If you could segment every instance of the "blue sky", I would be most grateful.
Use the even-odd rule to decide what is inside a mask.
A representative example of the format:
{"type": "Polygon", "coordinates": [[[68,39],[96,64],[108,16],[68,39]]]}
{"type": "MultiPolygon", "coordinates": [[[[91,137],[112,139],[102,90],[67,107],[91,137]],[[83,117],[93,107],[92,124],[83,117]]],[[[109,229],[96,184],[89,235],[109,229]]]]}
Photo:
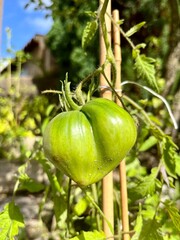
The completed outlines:
{"type": "MultiPolygon", "coordinates": [[[[3,22],[2,31],[2,39],[1,54],[0,58],[9,56],[8,55],[6,51],[8,43],[7,38],[6,29],[10,27],[11,33],[11,45],[12,49],[16,51],[19,50],[23,49],[23,48],[31,39],[35,34],[46,34],[50,29],[52,25],[52,20],[51,18],[47,18],[46,20],[45,16],[46,12],[42,11],[34,11],[32,5],[29,9],[24,9],[24,5],[29,1],[27,0],[3,0],[3,15],[2,24],[3,22]]],[[[50,0],[43,0],[46,4],[50,4],[50,0]]]]}

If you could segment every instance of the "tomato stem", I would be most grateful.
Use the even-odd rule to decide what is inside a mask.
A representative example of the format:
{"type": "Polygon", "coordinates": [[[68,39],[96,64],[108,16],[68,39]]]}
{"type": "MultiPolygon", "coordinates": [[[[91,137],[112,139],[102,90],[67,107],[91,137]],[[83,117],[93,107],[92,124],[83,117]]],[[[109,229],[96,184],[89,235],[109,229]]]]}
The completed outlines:
{"type": "Polygon", "coordinates": [[[109,35],[108,32],[105,19],[105,15],[107,11],[107,7],[109,0],[105,0],[102,7],[99,17],[100,23],[101,25],[102,33],[105,45],[106,51],[106,62],[110,63],[112,67],[112,83],[115,83],[117,71],[116,73],[116,64],[114,56],[110,43],[108,35],[109,35]]]}
{"type": "Polygon", "coordinates": [[[114,233],[112,225],[106,217],[105,215],[98,205],[94,200],[92,197],[90,192],[85,190],[88,190],[83,188],[82,188],[80,189],[84,192],[88,199],[91,204],[92,202],[92,204],[97,210],[104,219],[109,227],[110,230],[113,235],[114,233]]]}
{"type": "Polygon", "coordinates": [[[66,236],[69,240],[69,236],[70,222],[70,202],[71,188],[71,178],[69,178],[68,188],[67,199],[67,225],[66,236]]]}
{"type": "Polygon", "coordinates": [[[65,100],[68,104],[73,110],[80,110],[81,108],[81,106],[77,105],[73,100],[71,96],[72,95],[70,89],[70,82],[68,82],[68,73],[66,73],[66,76],[64,85],[65,97],[64,95],[65,99],[65,100]]]}
{"type": "MultiPolygon", "coordinates": [[[[99,206],[98,201],[98,196],[96,183],[95,183],[91,185],[92,190],[92,194],[94,199],[99,206]]],[[[97,227],[99,231],[101,230],[100,217],[100,215],[98,214],[96,214],[97,227]]],[[[97,212],[97,209],[96,210],[97,212]]]]}

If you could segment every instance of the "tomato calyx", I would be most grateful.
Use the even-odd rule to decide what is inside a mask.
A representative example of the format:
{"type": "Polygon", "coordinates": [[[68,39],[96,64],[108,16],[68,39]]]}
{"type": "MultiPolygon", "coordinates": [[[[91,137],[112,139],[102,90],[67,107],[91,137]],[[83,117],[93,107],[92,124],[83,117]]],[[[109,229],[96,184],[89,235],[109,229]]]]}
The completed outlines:
{"type": "Polygon", "coordinates": [[[82,106],[80,106],[77,104],[75,102],[72,97],[72,94],[70,90],[70,81],[69,83],[66,76],[65,83],[65,87],[64,85],[65,93],[65,98],[66,104],[68,104],[72,110],[80,110],[82,106]]]}

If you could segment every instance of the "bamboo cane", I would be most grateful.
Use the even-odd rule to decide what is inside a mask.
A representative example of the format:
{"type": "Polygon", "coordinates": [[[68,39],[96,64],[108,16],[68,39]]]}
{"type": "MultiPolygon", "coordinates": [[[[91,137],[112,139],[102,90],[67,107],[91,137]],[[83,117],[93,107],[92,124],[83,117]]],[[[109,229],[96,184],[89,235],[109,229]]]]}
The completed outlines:
{"type": "MultiPolygon", "coordinates": [[[[103,210],[104,214],[111,224],[114,229],[114,216],[113,195],[113,173],[111,172],[103,179],[102,184],[102,190],[103,194],[102,196],[103,210]]],[[[112,99],[112,94],[110,90],[103,88],[106,86],[108,86],[106,81],[102,74],[101,76],[100,74],[100,86],[104,86],[101,90],[101,96],[108,99],[112,99]]],[[[100,64],[101,66],[104,62],[106,58],[106,49],[103,38],[101,28],[100,30],[100,64]]],[[[103,229],[105,233],[106,237],[108,237],[108,239],[114,239],[113,237],[109,238],[109,237],[113,235],[106,221],[104,219],[103,222],[103,229]]],[[[105,20],[109,37],[109,42],[111,42],[111,21],[106,15],[105,20]]],[[[105,74],[109,80],[110,82],[111,76],[111,70],[110,63],[105,69],[105,74]]],[[[111,14],[111,0],[110,0],[108,4],[107,11],[108,14],[111,14]]],[[[102,3],[105,2],[100,0],[100,4],[104,4],[102,3]]]]}
{"type": "MultiPolygon", "coordinates": [[[[129,232],[129,226],[128,207],[128,202],[127,189],[126,170],[125,160],[122,160],[119,167],[120,181],[120,190],[121,200],[120,198],[121,205],[122,231],[124,232],[123,236],[123,240],[129,240],[130,238],[129,234],[126,232],[129,232]]],[[[120,37],[120,33],[118,29],[114,23],[113,25],[113,30],[114,48],[114,52],[116,63],[117,76],[115,86],[117,92],[118,90],[118,94],[121,95],[121,60],[122,62],[121,56],[120,37]]],[[[118,10],[114,10],[113,13],[113,18],[115,22],[118,22],[119,20],[119,12],[118,10]]],[[[116,100],[116,101],[118,105],[122,106],[121,103],[117,97],[116,100]]]]}

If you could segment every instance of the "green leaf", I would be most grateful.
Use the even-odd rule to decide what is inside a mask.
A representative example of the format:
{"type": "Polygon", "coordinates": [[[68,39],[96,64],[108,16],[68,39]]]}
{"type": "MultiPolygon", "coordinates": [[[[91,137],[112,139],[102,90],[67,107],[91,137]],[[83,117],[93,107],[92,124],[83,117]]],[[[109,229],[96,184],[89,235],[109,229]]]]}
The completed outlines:
{"type": "Polygon", "coordinates": [[[132,240],[139,240],[139,236],[143,226],[143,219],[141,214],[141,210],[140,208],[138,215],[136,219],[136,221],[134,229],[135,233],[131,239],[132,240]]]}
{"type": "Polygon", "coordinates": [[[146,44],[145,43],[141,43],[137,45],[136,44],[135,49],[138,49],[143,48],[143,50],[146,46],[146,44]]]}
{"type": "Polygon", "coordinates": [[[71,240],[105,240],[106,238],[105,234],[103,234],[105,233],[101,231],[101,232],[94,230],[96,231],[90,232],[86,232],[82,231],[80,235],[70,239],[71,240]]]}
{"type": "Polygon", "coordinates": [[[174,225],[179,232],[180,232],[180,214],[178,209],[168,201],[164,203],[164,204],[169,215],[174,225]]]}
{"type": "Polygon", "coordinates": [[[159,193],[157,192],[155,193],[151,196],[146,197],[144,200],[145,200],[143,205],[142,214],[144,219],[153,219],[155,214],[156,214],[156,209],[159,203],[159,193]]]}
{"type": "Polygon", "coordinates": [[[20,184],[20,185],[18,189],[19,190],[26,190],[32,193],[38,192],[42,191],[45,187],[43,184],[39,183],[33,179],[32,179],[26,174],[22,175],[21,174],[19,178],[20,184]]]}
{"type": "Polygon", "coordinates": [[[96,12],[88,11],[83,12],[88,16],[90,17],[97,18],[97,13],[96,12]]]}
{"type": "Polygon", "coordinates": [[[50,104],[47,108],[45,114],[46,116],[50,116],[50,115],[55,107],[55,105],[54,104],[50,104]]]}
{"type": "Polygon", "coordinates": [[[85,49],[86,49],[89,44],[93,38],[98,28],[98,24],[97,20],[94,20],[90,22],[87,22],[87,24],[83,32],[82,39],[82,48],[85,49]]]}
{"type": "Polygon", "coordinates": [[[22,165],[18,168],[19,176],[18,175],[19,184],[18,189],[17,187],[16,191],[19,190],[26,190],[32,193],[35,192],[33,193],[41,191],[46,187],[43,184],[39,183],[35,180],[31,178],[26,174],[26,171],[28,164],[26,163],[22,165]]]}
{"type": "Polygon", "coordinates": [[[129,191],[130,199],[132,196],[132,199],[136,200],[142,198],[143,198],[148,195],[153,195],[155,191],[156,185],[156,181],[157,172],[157,168],[153,168],[151,174],[148,176],[146,176],[139,181],[138,182],[133,188],[134,189],[130,189],[129,191]]]}
{"type": "Polygon", "coordinates": [[[163,240],[163,236],[161,235],[160,230],[161,224],[160,224],[154,219],[150,220],[148,220],[143,222],[143,227],[139,237],[140,240],[163,240]]]}
{"type": "Polygon", "coordinates": [[[145,140],[141,146],[140,145],[139,151],[145,151],[149,149],[157,143],[157,138],[153,137],[155,136],[151,136],[146,140],[145,140]]]}
{"type": "Polygon", "coordinates": [[[76,214],[76,215],[81,216],[86,210],[89,204],[89,200],[88,202],[86,198],[81,198],[83,199],[80,199],[76,205],[75,204],[74,210],[76,214]]]}
{"type": "Polygon", "coordinates": [[[175,157],[176,167],[176,173],[179,177],[180,175],[180,156],[178,154],[174,154],[176,155],[173,157],[175,157]]]}
{"type": "Polygon", "coordinates": [[[54,194],[53,199],[54,205],[54,209],[57,225],[60,229],[67,229],[67,202],[66,195],[62,194],[63,195],[54,194]]]}
{"type": "Polygon", "coordinates": [[[136,25],[131,28],[125,33],[126,37],[130,37],[131,36],[135,33],[140,30],[140,28],[144,26],[146,23],[147,22],[142,22],[136,25]]]}
{"type": "Polygon", "coordinates": [[[173,141],[171,137],[165,134],[162,130],[157,127],[151,126],[150,131],[151,129],[152,134],[157,138],[159,142],[159,146],[161,150],[162,157],[161,161],[162,161],[168,174],[173,177],[176,178],[178,163],[177,152],[176,152],[178,148],[176,144],[173,141]]]}
{"type": "Polygon", "coordinates": [[[124,23],[124,19],[121,19],[117,21],[116,24],[121,25],[124,23]]]}
{"type": "Polygon", "coordinates": [[[136,54],[135,55],[135,65],[134,65],[137,72],[138,78],[142,78],[150,87],[157,91],[158,91],[158,87],[156,82],[155,73],[154,62],[156,61],[152,58],[147,57],[144,55],[142,55],[138,53],[136,54]]]}
{"type": "Polygon", "coordinates": [[[176,173],[176,163],[175,159],[176,160],[175,156],[176,152],[176,145],[174,144],[169,136],[168,136],[164,138],[163,137],[162,146],[162,159],[166,169],[167,173],[171,176],[175,178],[177,178],[176,173]]]}
{"type": "Polygon", "coordinates": [[[15,202],[11,202],[7,204],[6,204],[3,211],[0,214],[0,240],[13,240],[16,235],[18,235],[19,229],[24,227],[24,224],[23,217],[19,209],[14,203],[15,202]]]}

